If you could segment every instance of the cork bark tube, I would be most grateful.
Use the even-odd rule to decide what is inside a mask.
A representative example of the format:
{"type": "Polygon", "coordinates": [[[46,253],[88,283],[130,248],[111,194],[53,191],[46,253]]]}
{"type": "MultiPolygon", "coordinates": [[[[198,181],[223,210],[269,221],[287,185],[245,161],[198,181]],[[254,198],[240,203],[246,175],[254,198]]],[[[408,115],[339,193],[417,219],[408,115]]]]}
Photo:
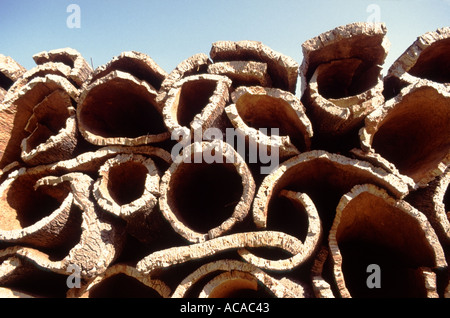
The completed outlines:
{"type": "Polygon", "coordinates": [[[324,140],[337,136],[342,136],[357,128],[369,112],[378,107],[384,102],[383,92],[383,82],[381,76],[381,67],[387,54],[389,44],[385,36],[387,30],[384,24],[378,23],[352,23],[329,31],[307,41],[302,44],[304,59],[301,67],[302,89],[302,101],[307,108],[316,133],[322,136],[324,140]]]}
{"type": "Polygon", "coordinates": [[[352,190],[343,196],[336,210],[336,216],[329,237],[329,244],[334,266],[334,275],[341,297],[437,297],[435,269],[442,269],[447,267],[444,252],[432,227],[425,216],[405,201],[392,198],[382,189],[370,184],[356,185],[352,190]],[[370,288],[367,284],[368,277],[367,268],[372,264],[378,265],[380,269],[380,288],[370,288]]]}
{"type": "Polygon", "coordinates": [[[443,173],[446,167],[450,162],[450,93],[444,90],[441,85],[425,80],[421,80],[403,89],[402,93],[386,102],[382,107],[369,114],[365,120],[365,125],[360,131],[361,149],[368,153],[376,153],[394,165],[400,173],[413,179],[416,186],[425,186],[437,176],[443,173]]]}
{"type": "Polygon", "coordinates": [[[95,145],[118,145],[135,146],[164,141],[170,137],[162,119],[161,110],[155,100],[157,92],[146,82],[122,71],[114,71],[98,79],[86,87],[81,93],[77,109],[77,118],[80,132],[85,139],[95,145]]]}
{"type": "Polygon", "coordinates": [[[310,150],[311,140],[313,133],[312,126],[308,118],[305,113],[305,109],[300,100],[290,93],[274,88],[264,88],[260,86],[244,87],[243,86],[236,89],[231,95],[233,103],[224,109],[233,126],[243,134],[250,145],[267,147],[268,151],[271,151],[272,146],[278,147],[279,155],[281,161],[305,151],[310,150]],[[276,128],[279,130],[278,134],[271,134],[271,128],[276,128]],[[259,129],[267,129],[266,134],[259,129]]]}
{"type": "Polygon", "coordinates": [[[159,200],[160,208],[164,216],[170,223],[176,232],[190,242],[200,242],[220,236],[245,218],[250,208],[255,189],[253,178],[244,160],[232,147],[224,142],[210,142],[194,143],[184,148],[182,154],[177,157],[161,179],[160,188],[161,195],[159,200]],[[213,158],[214,162],[208,162],[213,158]],[[197,221],[202,218],[202,222],[197,221]]]}

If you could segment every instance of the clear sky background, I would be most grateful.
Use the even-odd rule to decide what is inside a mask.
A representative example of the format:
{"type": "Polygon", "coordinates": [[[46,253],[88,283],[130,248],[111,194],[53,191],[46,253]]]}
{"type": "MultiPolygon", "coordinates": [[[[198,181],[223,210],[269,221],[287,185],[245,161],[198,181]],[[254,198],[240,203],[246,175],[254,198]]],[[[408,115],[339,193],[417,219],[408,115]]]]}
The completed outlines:
{"type": "Polygon", "coordinates": [[[391,48],[385,64],[385,70],[419,36],[426,32],[450,25],[450,0],[267,0],[77,0],[0,0],[0,53],[10,56],[29,70],[36,65],[31,57],[36,53],[64,47],[71,47],[79,51],[89,63],[92,59],[94,67],[104,64],[122,52],[132,50],[146,53],[168,73],[181,61],[196,53],[209,53],[212,43],[221,40],[256,40],[302,63],[301,43],[321,33],[352,22],[364,22],[374,13],[367,11],[370,5],[378,5],[380,21],[385,23],[388,29],[387,36],[391,43],[391,48]],[[71,13],[65,10],[72,3],[81,7],[80,28],[69,28],[66,22],[71,13]]]}

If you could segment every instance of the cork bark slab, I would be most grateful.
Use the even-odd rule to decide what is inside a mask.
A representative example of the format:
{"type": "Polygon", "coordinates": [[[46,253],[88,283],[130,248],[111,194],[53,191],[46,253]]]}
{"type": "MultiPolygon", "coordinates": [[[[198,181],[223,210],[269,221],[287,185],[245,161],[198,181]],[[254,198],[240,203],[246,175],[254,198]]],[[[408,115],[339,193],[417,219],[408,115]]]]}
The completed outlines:
{"type": "Polygon", "coordinates": [[[384,79],[385,84],[385,94],[387,98],[391,98],[400,93],[401,89],[422,79],[427,79],[434,82],[444,84],[448,87],[450,84],[450,60],[448,56],[448,51],[450,48],[450,27],[443,27],[434,31],[428,32],[418,37],[390,67],[384,79]]]}
{"type": "Polygon", "coordinates": [[[424,214],[417,210],[405,201],[390,197],[385,190],[370,184],[356,186],[348,193],[343,196],[336,210],[336,215],[329,236],[329,244],[334,265],[334,275],[341,297],[363,297],[372,293],[384,293],[385,297],[437,297],[436,284],[436,276],[430,269],[447,268],[444,252],[431,225],[424,214]],[[384,288],[371,290],[366,285],[366,280],[359,278],[365,275],[366,267],[372,263],[380,266],[383,275],[382,282],[384,288]]]}
{"type": "Polygon", "coordinates": [[[270,154],[272,147],[278,147],[279,160],[284,160],[305,151],[310,150],[311,139],[313,135],[313,131],[311,123],[305,113],[305,108],[298,98],[291,93],[274,88],[266,88],[259,86],[255,86],[247,87],[243,86],[236,89],[231,95],[233,103],[224,109],[233,126],[245,136],[247,143],[261,147],[266,147],[270,154]],[[273,128],[277,128],[280,131],[275,135],[269,131],[273,128]],[[267,129],[266,134],[260,129],[267,129]]]}
{"type": "Polygon", "coordinates": [[[169,131],[172,135],[172,139],[178,140],[177,138],[184,135],[189,136],[192,141],[197,133],[204,138],[206,129],[211,128],[216,119],[222,114],[225,106],[229,99],[229,91],[231,84],[231,80],[224,76],[209,74],[202,74],[188,76],[176,82],[169,91],[164,105],[163,112],[164,123],[169,131]]]}
{"type": "Polygon", "coordinates": [[[234,89],[240,86],[256,86],[271,87],[272,83],[270,76],[268,74],[267,67],[266,63],[251,61],[228,61],[224,62],[219,62],[209,65],[207,71],[211,74],[223,75],[226,76],[232,80],[232,85],[233,89],[234,89]]]}
{"type": "Polygon", "coordinates": [[[387,29],[383,23],[353,23],[338,27],[306,41],[302,45],[304,57],[301,67],[300,76],[302,80],[302,100],[307,108],[317,134],[333,137],[342,136],[349,133],[360,125],[368,113],[377,108],[384,102],[381,67],[388,53],[389,43],[385,36],[387,29]]]}
{"type": "Polygon", "coordinates": [[[210,56],[214,63],[230,61],[253,61],[267,63],[267,71],[270,77],[273,87],[281,89],[295,94],[297,83],[299,65],[295,60],[279,52],[275,51],[261,42],[255,41],[239,41],[235,42],[231,41],[220,41],[213,43],[210,52],[210,56]]]}
{"type": "Polygon", "coordinates": [[[155,100],[157,92],[144,81],[122,71],[113,71],[95,81],[82,90],[77,109],[77,118],[80,132],[87,141],[97,146],[115,145],[138,146],[167,140],[170,136],[164,124],[160,110],[155,100]]]}
{"type": "Polygon", "coordinates": [[[255,184],[252,176],[244,160],[230,145],[220,141],[210,142],[194,143],[184,148],[182,153],[174,159],[174,163],[166,171],[161,179],[159,205],[164,216],[176,232],[190,242],[200,242],[217,237],[225,233],[245,218],[250,208],[255,189],[255,184]],[[199,217],[203,220],[202,224],[198,224],[199,217]]]}
{"type": "Polygon", "coordinates": [[[425,80],[421,80],[404,88],[400,94],[386,102],[383,106],[369,114],[365,120],[365,126],[359,131],[361,148],[365,152],[378,154],[387,161],[393,164],[400,173],[407,176],[413,180],[416,187],[424,187],[436,177],[442,174],[450,162],[450,93],[444,89],[442,85],[425,80]]]}
{"type": "Polygon", "coordinates": [[[92,72],[92,68],[91,67],[80,53],[76,50],[68,47],[49,51],[43,51],[38,53],[33,56],[33,60],[35,61],[37,65],[43,65],[47,63],[61,63],[66,65],[70,67],[70,73],[68,74],[68,78],[75,83],[77,87],[82,87],[90,76],[92,72]]]}
{"type": "Polygon", "coordinates": [[[26,71],[26,69],[18,63],[11,57],[0,54],[0,102],[2,102],[7,92],[14,84],[26,71]]]}

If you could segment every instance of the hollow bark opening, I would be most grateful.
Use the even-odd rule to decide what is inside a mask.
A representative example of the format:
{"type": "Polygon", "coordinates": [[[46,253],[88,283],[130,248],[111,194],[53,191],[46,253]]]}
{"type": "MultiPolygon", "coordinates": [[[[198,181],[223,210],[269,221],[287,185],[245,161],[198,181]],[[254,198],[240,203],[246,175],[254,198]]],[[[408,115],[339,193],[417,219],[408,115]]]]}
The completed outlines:
{"type": "Polygon", "coordinates": [[[213,96],[215,90],[217,85],[217,81],[205,79],[199,79],[201,80],[189,81],[185,82],[182,86],[178,96],[177,115],[177,120],[181,126],[190,127],[191,122],[197,114],[201,113],[202,110],[209,102],[210,97],[213,96]]]}
{"type": "Polygon", "coordinates": [[[248,94],[243,94],[236,102],[236,108],[243,121],[250,127],[259,130],[262,128],[267,128],[267,135],[271,136],[271,128],[276,128],[280,131],[277,135],[290,137],[293,144],[303,151],[307,148],[305,141],[305,136],[309,136],[307,132],[294,109],[290,106],[288,102],[282,99],[266,95],[248,94]]]}
{"type": "Polygon", "coordinates": [[[0,87],[8,91],[8,90],[14,83],[14,81],[1,72],[0,73],[0,87]]]}
{"type": "Polygon", "coordinates": [[[172,177],[169,186],[171,190],[169,194],[168,201],[177,217],[187,226],[193,230],[201,233],[206,232],[210,229],[220,225],[223,221],[230,217],[241,198],[243,190],[242,180],[233,164],[205,163],[182,163],[172,177]]]}
{"type": "Polygon", "coordinates": [[[376,85],[378,80],[380,69],[377,65],[372,64],[356,58],[349,58],[347,59],[335,60],[325,64],[321,64],[317,69],[318,74],[317,79],[318,87],[320,95],[327,99],[331,98],[336,99],[357,95],[370,89],[376,85]]]}
{"type": "Polygon", "coordinates": [[[80,122],[91,132],[102,137],[125,137],[134,138],[146,135],[163,133],[167,130],[164,125],[162,116],[156,107],[154,99],[144,88],[133,83],[120,80],[110,80],[104,84],[92,88],[83,103],[83,108],[79,115],[80,122]]]}
{"type": "Polygon", "coordinates": [[[90,290],[89,294],[89,298],[161,298],[160,294],[152,288],[147,286],[136,279],[123,273],[118,274],[114,275],[107,278],[102,281],[97,285],[90,290]]]}
{"type": "Polygon", "coordinates": [[[208,296],[208,298],[237,298],[241,299],[250,298],[272,298],[274,294],[270,294],[264,287],[259,284],[255,286],[254,282],[244,279],[234,279],[232,280],[224,281],[211,292],[208,296]]]}
{"type": "Polygon", "coordinates": [[[421,52],[419,57],[415,64],[408,72],[410,74],[417,77],[426,79],[440,83],[450,83],[450,57],[448,53],[450,49],[450,38],[433,43],[422,52],[421,52]]]}
{"type": "Polygon", "coordinates": [[[109,193],[113,199],[120,205],[124,205],[132,202],[142,196],[145,189],[145,183],[148,171],[147,168],[140,163],[129,161],[111,167],[108,173],[108,181],[107,185],[109,193]]]}
{"type": "Polygon", "coordinates": [[[34,189],[34,185],[38,178],[35,176],[22,176],[13,181],[8,190],[4,191],[0,203],[2,213],[0,215],[0,228],[5,231],[9,231],[17,229],[22,229],[32,225],[38,221],[51,214],[58,208],[68,193],[69,189],[62,189],[58,191],[53,190],[52,192],[48,191],[43,188],[34,189]]]}
{"type": "Polygon", "coordinates": [[[417,182],[429,171],[439,164],[448,153],[450,146],[450,118],[448,115],[448,110],[449,104],[447,100],[433,89],[423,89],[405,96],[398,106],[389,113],[387,118],[382,122],[373,138],[372,145],[376,152],[389,161],[395,164],[397,169],[403,174],[410,176],[417,182]]]}
{"type": "Polygon", "coordinates": [[[421,270],[418,268],[408,266],[400,255],[398,250],[369,241],[363,241],[358,239],[339,244],[343,260],[342,267],[345,279],[346,285],[353,298],[417,298],[426,298],[427,294],[421,270]],[[379,283],[380,288],[369,288],[367,284],[369,277],[373,272],[367,272],[367,267],[373,263],[379,266],[380,270],[379,283]]]}

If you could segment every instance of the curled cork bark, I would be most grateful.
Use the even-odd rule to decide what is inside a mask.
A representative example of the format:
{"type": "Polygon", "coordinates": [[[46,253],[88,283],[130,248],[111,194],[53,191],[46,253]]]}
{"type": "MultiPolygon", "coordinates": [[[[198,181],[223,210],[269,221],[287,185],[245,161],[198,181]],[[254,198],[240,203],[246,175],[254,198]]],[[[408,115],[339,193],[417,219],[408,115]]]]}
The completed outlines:
{"type": "Polygon", "coordinates": [[[228,144],[219,140],[212,142],[195,143],[187,146],[161,178],[160,189],[161,195],[159,199],[160,210],[176,232],[190,242],[200,242],[217,237],[228,231],[247,216],[254,195],[255,185],[252,175],[242,157],[228,144]],[[197,219],[203,219],[200,224],[197,219]]]}
{"type": "Polygon", "coordinates": [[[316,298],[335,298],[333,291],[330,284],[326,280],[324,277],[324,273],[323,269],[325,264],[330,257],[328,247],[322,246],[319,251],[316,255],[314,261],[311,271],[311,279],[312,287],[314,294],[316,298]]]}
{"type": "Polygon", "coordinates": [[[64,77],[52,74],[48,74],[43,77],[38,77],[34,78],[29,82],[18,90],[11,98],[4,102],[0,111],[0,121],[2,138],[0,138],[0,167],[3,168],[7,165],[15,161],[20,161],[21,149],[20,147],[22,140],[28,137],[29,132],[25,129],[33,113],[33,109],[49,95],[55,91],[61,90],[67,94],[73,103],[78,100],[79,90],[74,86],[64,77]]]}
{"type": "Polygon", "coordinates": [[[267,70],[267,65],[266,63],[251,61],[228,61],[226,62],[219,62],[209,65],[207,71],[211,74],[223,75],[226,76],[232,80],[232,85],[233,89],[242,86],[256,86],[269,87],[273,84],[267,70]]]}
{"type": "Polygon", "coordinates": [[[70,73],[66,76],[78,87],[83,86],[92,73],[92,69],[91,67],[84,58],[77,50],[70,48],[63,48],[61,49],[52,50],[47,52],[45,51],[35,54],[33,58],[37,65],[44,65],[48,63],[61,63],[70,67],[70,73]]]}
{"type": "Polygon", "coordinates": [[[266,228],[269,211],[273,208],[274,212],[284,209],[277,200],[278,195],[284,188],[308,194],[314,203],[320,215],[324,231],[328,231],[332,223],[336,207],[342,195],[349,191],[355,185],[370,182],[386,189],[395,197],[402,198],[409,193],[408,187],[401,178],[382,169],[374,166],[370,163],[323,151],[316,150],[300,154],[284,162],[275,170],[265,177],[257,192],[253,205],[253,218],[256,225],[260,228],[266,228]]]}
{"type": "Polygon", "coordinates": [[[418,37],[392,65],[389,69],[385,77],[384,82],[385,90],[384,94],[389,99],[400,93],[403,88],[416,82],[421,79],[427,79],[434,82],[450,85],[450,61],[447,53],[450,48],[450,27],[444,27],[434,31],[428,32],[418,37]]]}
{"type": "Polygon", "coordinates": [[[53,189],[46,187],[35,188],[36,182],[46,175],[41,173],[30,173],[24,167],[9,174],[7,179],[3,182],[0,188],[1,206],[2,206],[0,240],[4,242],[18,244],[26,244],[33,247],[44,248],[54,252],[59,250],[66,251],[71,241],[76,240],[79,235],[80,212],[74,205],[74,196],[67,187],[61,186],[53,189]]]}
{"type": "Polygon", "coordinates": [[[450,169],[447,168],[446,172],[431,182],[427,187],[419,189],[411,193],[406,199],[411,204],[420,211],[426,215],[430,223],[433,227],[445,251],[450,251],[450,169]]]}
{"type": "MultiPolygon", "coordinates": [[[[33,262],[33,260],[25,256],[18,254],[12,254],[4,253],[6,250],[0,250],[0,286],[0,297],[5,298],[63,298],[68,290],[67,283],[67,275],[55,272],[39,265],[33,262]]],[[[28,253],[37,255],[39,251],[30,249],[28,253]]]]}
{"type": "Polygon", "coordinates": [[[336,210],[336,216],[329,235],[329,244],[334,265],[334,275],[340,295],[344,297],[363,297],[372,296],[399,297],[437,297],[436,284],[436,274],[431,270],[446,268],[447,266],[444,253],[436,234],[425,216],[405,201],[392,198],[382,189],[370,184],[356,185],[351,191],[343,196],[336,210]],[[381,288],[370,288],[366,283],[367,276],[366,269],[372,264],[378,265],[381,271],[381,288]]]}
{"type": "Polygon", "coordinates": [[[184,60],[177,65],[166,77],[161,84],[158,94],[157,99],[158,104],[164,105],[167,98],[169,92],[177,82],[188,76],[203,74],[207,73],[208,66],[212,63],[208,56],[203,53],[198,53],[184,60]]]}
{"type": "Polygon", "coordinates": [[[284,279],[279,280],[269,275],[254,265],[242,261],[223,259],[203,265],[183,279],[172,294],[171,298],[202,297],[237,297],[235,293],[241,293],[249,288],[257,293],[250,292],[250,296],[258,295],[259,283],[271,292],[268,296],[272,296],[280,298],[303,298],[306,294],[302,285],[296,284],[295,288],[284,279]],[[192,291],[196,285],[200,283],[204,278],[209,276],[216,272],[224,272],[225,277],[222,276],[217,279],[221,281],[213,281],[209,286],[205,286],[199,295],[193,295],[192,291]],[[247,284],[242,285],[240,279],[242,275],[246,276],[242,278],[247,284]],[[238,271],[237,277],[233,274],[238,271]]]}
{"type": "Polygon", "coordinates": [[[13,59],[11,57],[0,54],[0,102],[2,102],[6,95],[8,90],[12,87],[15,82],[26,72],[26,69],[18,63],[13,59]]]}
{"type": "MultiPolygon", "coordinates": [[[[169,132],[177,134],[182,131],[193,139],[196,134],[203,136],[206,129],[211,128],[213,123],[222,113],[229,99],[229,89],[231,85],[231,80],[224,76],[209,74],[200,74],[186,77],[176,82],[169,91],[167,97],[163,110],[163,114],[164,122],[169,132]]],[[[183,135],[175,135],[176,139],[183,135]]]]}
{"type": "Polygon", "coordinates": [[[409,177],[414,181],[416,188],[425,186],[436,177],[442,174],[450,162],[450,94],[440,84],[436,84],[427,80],[421,80],[403,89],[401,93],[367,116],[365,120],[365,125],[359,132],[361,149],[368,154],[375,153],[394,165],[400,173],[409,177]]]}
{"type": "Polygon", "coordinates": [[[162,82],[164,81],[168,74],[149,56],[143,53],[134,51],[129,51],[127,52],[123,52],[104,65],[100,66],[94,71],[89,79],[89,83],[92,83],[101,78],[114,71],[121,71],[130,74],[140,80],[146,81],[154,90],[158,91],[161,87],[162,82]]]}
{"type": "Polygon", "coordinates": [[[110,267],[103,273],[79,288],[72,288],[67,293],[67,298],[136,298],[169,298],[171,292],[170,287],[166,285],[163,281],[144,275],[131,266],[123,264],[117,264],[110,267]]]}
{"type": "Polygon", "coordinates": [[[231,41],[219,41],[214,43],[213,42],[210,52],[210,56],[214,63],[220,62],[239,61],[251,61],[265,63],[267,66],[267,73],[269,74],[273,87],[281,89],[289,92],[295,94],[297,83],[299,65],[295,60],[274,50],[260,42],[254,41],[239,41],[235,42],[231,41]]]}
{"type": "Polygon", "coordinates": [[[2,184],[2,188],[8,187],[10,180],[18,180],[27,185],[22,185],[18,191],[10,192],[7,200],[2,200],[2,210],[9,213],[2,214],[2,242],[6,243],[26,245],[39,248],[39,251],[33,248],[21,246],[13,246],[1,251],[0,255],[18,255],[26,258],[39,266],[64,275],[70,265],[77,265],[82,278],[94,277],[107,269],[121,251],[124,232],[122,225],[107,218],[99,213],[89,197],[93,181],[89,176],[78,173],[68,174],[60,177],[48,176],[41,177],[36,182],[37,174],[30,173],[26,175],[22,169],[12,173],[12,177],[2,184]],[[39,192],[35,193],[30,190],[30,185],[47,192],[54,197],[61,196],[64,200],[55,211],[51,213],[51,207],[56,204],[39,192]],[[50,209],[50,213],[47,217],[43,213],[50,209]]]}
{"type": "Polygon", "coordinates": [[[304,60],[301,66],[302,92],[302,100],[307,108],[316,133],[325,136],[342,136],[351,132],[362,124],[365,116],[384,102],[381,67],[387,55],[389,44],[385,37],[387,29],[383,23],[352,23],[324,33],[303,43],[304,60]]]}
{"type": "Polygon", "coordinates": [[[305,151],[310,150],[311,140],[313,133],[312,125],[305,113],[305,109],[299,99],[291,93],[274,88],[264,88],[260,86],[254,86],[250,87],[238,87],[231,95],[233,103],[225,108],[226,113],[232,124],[237,129],[245,136],[248,143],[255,146],[266,146],[270,154],[273,147],[277,147],[280,160],[284,160],[305,151]],[[275,135],[270,132],[271,128],[276,128],[280,131],[275,135]],[[266,133],[262,133],[261,129],[267,129],[266,133]]]}
{"type": "Polygon", "coordinates": [[[167,140],[170,136],[165,127],[161,114],[161,110],[155,100],[157,92],[144,81],[122,71],[114,71],[98,79],[86,87],[81,93],[77,109],[77,118],[80,132],[87,141],[95,145],[116,145],[137,146],[167,140]]]}
{"type": "Polygon", "coordinates": [[[78,143],[78,128],[76,124],[76,112],[71,100],[70,96],[63,91],[58,90],[51,93],[33,108],[33,113],[29,119],[25,130],[31,134],[22,140],[21,147],[22,151],[21,156],[22,160],[29,165],[37,165],[55,162],[72,158],[75,149],[78,143]]]}
{"type": "Polygon", "coordinates": [[[140,155],[128,154],[122,154],[106,161],[99,169],[99,179],[94,183],[93,190],[94,197],[101,208],[106,211],[124,219],[127,223],[127,232],[144,241],[146,236],[151,230],[146,225],[146,220],[154,208],[157,203],[159,195],[159,176],[158,171],[152,159],[144,157],[140,155]]]}

